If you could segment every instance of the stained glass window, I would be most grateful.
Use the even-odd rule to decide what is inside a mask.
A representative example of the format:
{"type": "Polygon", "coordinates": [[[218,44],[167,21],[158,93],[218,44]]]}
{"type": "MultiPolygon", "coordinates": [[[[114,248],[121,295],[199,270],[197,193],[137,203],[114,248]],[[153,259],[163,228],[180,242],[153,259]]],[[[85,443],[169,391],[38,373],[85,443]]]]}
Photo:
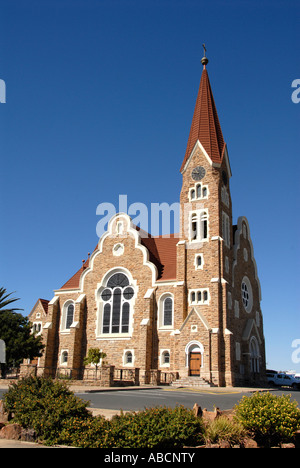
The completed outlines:
{"type": "Polygon", "coordinates": [[[134,289],[130,285],[128,277],[122,273],[116,273],[110,277],[107,283],[107,287],[101,292],[101,298],[104,303],[102,321],[102,334],[110,334],[129,333],[130,311],[130,302],[134,295],[134,289]]]}

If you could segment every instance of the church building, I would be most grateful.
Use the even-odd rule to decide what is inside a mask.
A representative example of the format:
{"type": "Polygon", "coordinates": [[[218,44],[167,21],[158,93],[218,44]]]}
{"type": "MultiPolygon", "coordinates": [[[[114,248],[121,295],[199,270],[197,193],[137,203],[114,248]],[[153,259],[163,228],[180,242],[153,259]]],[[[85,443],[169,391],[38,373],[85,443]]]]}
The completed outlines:
{"type": "Polygon", "coordinates": [[[90,348],[97,348],[107,355],[98,369],[100,373],[109,368],[116,378],[127,375],[134,376],[136,385],[153,383],[154,374],[158,383],[178,381],[183,385],[238,386],[263,383],[265,379],[265,347],[261,306],[261,291],[247,217],[242,216],[233,224],[230,188],[231,170],[227,148],[222,132],[207,71],[208,60],[205,55],[202,60],[203,69],[185,154],[178,163],[182,176],[182,186],[180,196],[180,234],[153,236],[134,225],[127,213],[118,213],[111,218],[94,251],[71,278],[57,290],[51,300],[39,299],[28,317],[35,331],[42,334],[45,345],[44,355],[33,363],[38,375],[55,375],[64,373],[72,378],[87,380],[95,370],[93,364],[85,365],[84,360],[90,348]]]}

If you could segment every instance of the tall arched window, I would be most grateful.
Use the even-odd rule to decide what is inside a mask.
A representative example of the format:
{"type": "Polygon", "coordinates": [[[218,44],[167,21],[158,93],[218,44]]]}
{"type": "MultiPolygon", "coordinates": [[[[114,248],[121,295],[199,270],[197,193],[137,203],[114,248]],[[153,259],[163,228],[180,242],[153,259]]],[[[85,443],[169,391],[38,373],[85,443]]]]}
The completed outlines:
{"type": "Polygon", "coordinates": [[[208,235],[208,216],[206,211],[205,211],[201,213],[200,218],[200,230],[201,240],[207,239],[208,235]]]}
{"type": "Polygon", "coordinates": [[[158,311],[159,315],[158,320],[158,327],[161,328],[169,328],[173,327],[174,317],[174,304],[173,295],[170,293],[165,293],[160,297],[158,306],[159,310],[158,311]]]}
{"type": "Polygon", "coordinates": [[[259,373],[260,368],[259,363],[259,347],[256,338],[252,336],[249,346],[250,356],[250,364],[251,372],[255,373],[259,373]]]}
{"type": "Polygon", "coordinates": [[[198,217],[196,213],[193,213],[191,217],[191,227],[190,236],[191,240],[197,240],[198,236],[199,236],[198,221],[198,217]]]}
{"type": "Polygon", "coordinates": [[[64,332],[69,332],[72,324],[74,321],[75,306],[73,301],[67,301],[63,306],[62,312],[61,327],[61,331],[64,332]]]}
{"type": "Polygon", "coordinates": [[[190,241],[203,241],[208,240],[208,211],[199,210],[191,213],[190,214],[190,234],[189,232],[190,241]]]}
{"type": "Polygon", "coordinates": [[[163,310],[163,325],[166,326],[172,326],[173,320],[173,301],[171,297],[167,297],[164,301],[163,310]]]}
{"type": "Polygon", "coordinates": [[[118,334],[129,333],[130,315],[130,311],[131,301],[134,296],[134,290],[129,281],[128,277],[122,273],[115,273],[108,279],[107,284],[101,293],[101,299],[103,303],[102,326],[102,334],[118,334]]]}
{"type": "Polygon", "coordinates": [[[66,324],[65,328],[69,330],[73,322],[74,316],[74,304],[72,303],[68,305],[66,313],[66,324]]]}

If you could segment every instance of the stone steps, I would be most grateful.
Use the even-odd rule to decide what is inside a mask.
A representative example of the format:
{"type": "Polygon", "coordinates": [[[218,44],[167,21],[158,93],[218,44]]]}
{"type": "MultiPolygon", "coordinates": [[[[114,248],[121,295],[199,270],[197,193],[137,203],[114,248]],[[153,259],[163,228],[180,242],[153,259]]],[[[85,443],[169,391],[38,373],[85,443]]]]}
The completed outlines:
{"type": "Polygon", "coordinates": [[[172,387],[185,387],[204,388],[210,388],[214,385],[208,382],[204,379],[200,377],[184,377],[179,379],[178,379],[171,384],[172,387]]]}

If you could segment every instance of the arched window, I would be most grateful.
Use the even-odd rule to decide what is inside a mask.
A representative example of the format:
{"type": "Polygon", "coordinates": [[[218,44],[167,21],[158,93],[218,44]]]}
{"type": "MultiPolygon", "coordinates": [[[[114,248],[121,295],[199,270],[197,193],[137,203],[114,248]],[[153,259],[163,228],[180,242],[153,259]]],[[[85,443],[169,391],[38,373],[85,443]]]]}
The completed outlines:
{"type": "Polygon", "coordinates": [[[250,364],[251,372],[255,373],[259,373],[260,368],[259,363],[259,347],[257,341],[255,337],[252,337],[250,341],[249,349],[250,353],[250,364]]]}
{"type": "Polygon", "coordinates": [[[167,297],[164,301],[163,308],[163,325],[166,326],[172,326],[173,320],[173,301],[171,297],[167,297]]]}
{"type": "Polygon", "coordinates": [[[170,364],[170,352],[167,350],[166,350],[162,352],[161,357],[161,365],[164,366],[169,366],[170,364]]]}
{"type": "Polygon", "coordinates": [[[190,305],[197,305],[208,304],[209,302],[209,290],[207,289],[199,289],[195,290],[191,290],[189,293],[189,301],[190,305]]]}
{"type": "Polygon", "coordinates": [[[201,213],[200,218],[200,230],[201,240],[207,239],[208,235],[208,220],[207,211],[206,213],[205,211],[201,213]]]}
{"type": "Polygon", "coordinates": [[[67,365],[68,361],[68,351],[63,351],[61,355],[61,364],[63,365],[67,365]]]}
{"type": "Polygon", "coordinates": [[[191,219],[191,229],[190,236],[191,240],[197,240],[199,234],[198,233],[198,221],[197,214],[195,213],[193,213],[191,219]]]}
{"type": "Polygon", "coordinates": [[[74,304],[72,303],[68,305],[66,315],[66,323],[65,328],[69,330],[73,322],[74,316],[74,304]]]}
{"type": "Polygon", "coordinates": [[[158,314],[159,314],[158,321],[158,327],[161,328],[169,328],[173,327],[174,305],[173,299],[173,295],[170,293],[165,293],[160,297],[158,307],[159,307],[158,314]]]}
{"type": "Polygon", "coordinates": [[[74,318],[75,306],[73,301],[67,301],[63,306],[62,312],[61,327],[61,332],[65,331],[66,332],[70,331],[71,326],[74,321],[74,318]]]}
{"type": "Polygon", "coordinates": [[[129,281],[128,277],[122,273],[115,273],[108,279],[107,284],[101,294],[101,299],[103,303],[102,326],[102,334],[118,334],[129,333],[130,315],[130,309],[131,301],[134,296],[134,290],[129,281]]]}
{"type": "Polygon", "coordinates": [[[208,215],[207,211],[204,211],[200,210],[198,211],[192,212],[190,215],[190,241],[201,241],[208,240],[208,215]]]}
{"type": "Polygon", "coordinates": [[[241,287],[242,302],[246,312],[250,313],[252,311],[253,303],[253,296],[251,283],[248,277],[244,276],[242,280],[241,287]]]}
{"type": "Polygon", "coordinates": [[[133,365],[133,355],[132,351],[129,350],[125,352],[124,357],[124,365],[133,365]]]}

